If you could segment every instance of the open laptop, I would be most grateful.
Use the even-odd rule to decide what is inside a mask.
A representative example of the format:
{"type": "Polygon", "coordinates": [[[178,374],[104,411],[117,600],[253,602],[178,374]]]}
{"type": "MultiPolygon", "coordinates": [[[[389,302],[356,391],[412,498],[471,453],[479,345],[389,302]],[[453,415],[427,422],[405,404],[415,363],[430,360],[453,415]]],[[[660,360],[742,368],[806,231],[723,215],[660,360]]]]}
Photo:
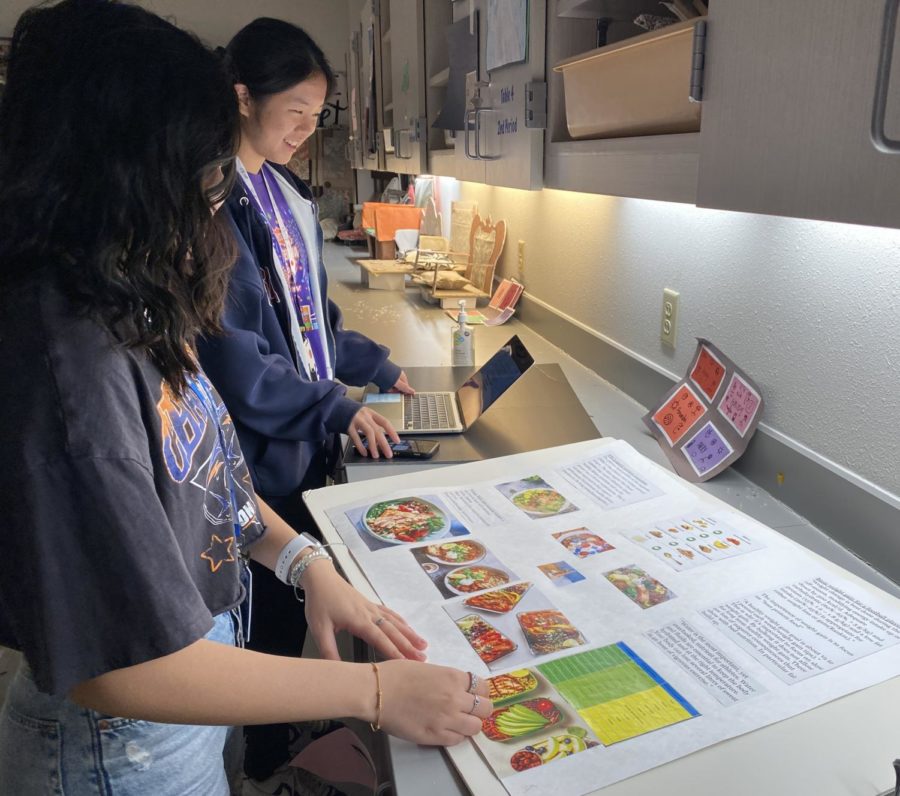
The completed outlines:
{"type": "Polygon", "coordinates": [[[468,429],[535,361],[517,336],[513,336],[488,361],[454,392],[418,392],[412,396],[390,393],[370,393],[365,396],[364,402],[391,422],[400,434],[440,434],[459,433],[468,429]]]}

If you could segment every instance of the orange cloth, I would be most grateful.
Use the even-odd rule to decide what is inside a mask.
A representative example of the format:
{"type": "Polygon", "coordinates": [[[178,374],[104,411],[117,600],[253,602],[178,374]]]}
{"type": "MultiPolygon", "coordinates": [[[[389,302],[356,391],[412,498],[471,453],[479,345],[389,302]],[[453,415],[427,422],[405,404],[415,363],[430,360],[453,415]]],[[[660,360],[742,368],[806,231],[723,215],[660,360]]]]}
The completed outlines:
{"type": "Polygon", "coordinates": [[[367,202],[363,204],[362,217],[362,225],[364,229],[369,229],[374,227],[376,240],[383,242],[393,241],[395,232],[399,229],[419,229],[423,214],[423,210],[414,206],[384,203],[367,202]]]}
{"type": "Polygon", "coordinates": [[[364,202],[362,208],[361,223],[362,229],[374,229],[375,225],[375,208],[384,203],[374,202],[364,202]]]}

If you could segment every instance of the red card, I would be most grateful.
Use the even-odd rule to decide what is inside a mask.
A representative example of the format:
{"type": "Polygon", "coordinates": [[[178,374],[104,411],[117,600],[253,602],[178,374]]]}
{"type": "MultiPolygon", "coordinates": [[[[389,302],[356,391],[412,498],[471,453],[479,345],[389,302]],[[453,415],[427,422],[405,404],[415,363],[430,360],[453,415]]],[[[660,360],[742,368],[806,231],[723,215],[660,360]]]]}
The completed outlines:
{"type": "Polygon", "coordinates": [[[705,413],[706,409],[702,401],[687,385],[683,385],[653,416],[653,420],[666,436],[671,444],[675,444],[697,421],[705,413]]]}
{"type": "Polygon", "coordinates": [[[702,346],[695,366],[690,375],[691,380],[697,385],[710,400],[714,398],[723,380],[725,373],[725,367],[706,346],[702,346]]]}

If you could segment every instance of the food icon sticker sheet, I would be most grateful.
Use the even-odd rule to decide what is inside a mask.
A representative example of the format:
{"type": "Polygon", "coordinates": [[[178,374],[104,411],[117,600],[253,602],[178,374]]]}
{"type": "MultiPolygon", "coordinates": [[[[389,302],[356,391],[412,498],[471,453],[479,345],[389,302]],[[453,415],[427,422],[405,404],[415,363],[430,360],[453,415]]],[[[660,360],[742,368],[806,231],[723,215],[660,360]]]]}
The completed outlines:
{"type": "Polygon", "coordinates": [[[407,496],[375,502],[370,505],[353,507],[346,512],[347,517],[370,550],[378,550],[400,545],[409,545],[449,536],[461,536],[470,533],[455,517],[437,496],[407,496]]]}
{"type": "Polygon", "coordinates": [[[658,522],[645,529],[629,534],[628,538],[678,572],[762,549],[763,545],[745,533],[737,530],[732,522],[716,516],[678,517],[658,522]]]}
{"type": "Polygon", "coordinates": [[[760,390],[751,379],[715,346],[707,340],[698,337],[698,346],[686,376],[665,394],[657,408],[650,411],[643,419],[663,449],[678,474],[692,482],[706,481],[734,463],[743,453],[759,422],[763,407],[763,400],[760,390]]]}
{"type": "Polygon", "coordinates": [[[457,602],[447,604],[443,607],[479,658],[492,670],[530,663],[536,658],[587,644],[585,636],[543,593],[529,581],[493,591],[484,592],[457,602]]]}

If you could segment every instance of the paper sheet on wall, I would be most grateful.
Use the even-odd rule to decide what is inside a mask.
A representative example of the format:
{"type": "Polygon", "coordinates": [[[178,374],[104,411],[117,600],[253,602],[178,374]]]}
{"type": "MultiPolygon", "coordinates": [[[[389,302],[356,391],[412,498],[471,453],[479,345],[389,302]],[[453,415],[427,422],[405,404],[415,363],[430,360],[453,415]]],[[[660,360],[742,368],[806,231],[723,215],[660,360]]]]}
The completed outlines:
{"type": "Polygon", "coordinates": [[[528,25],[528,0],[487,0],[486,67],[489,72],[507,65],[522,62],[527,59],[528,25]]]}
{"type": "Polygon", "coordinates": [[[789,717],[892,677],[900,670],[900,601],[840,574],[771,529],[697,492],[620,441],[605,439],[591,443],[588,453],[572,457],[556,449],[500,459],[454,469],[481,468],[469,484],[409,489],[399,477],[383,480],[390,488],[351,503],[325,504],[325,512],[380,597],[407,617],[429,641],[430,660],[490,677],[495,710],[473,741],[512,796],[555,796],[564,781],[566,794],[584,794],[715,743],[789,717]]]}
{"type": "Polygon", "coordinates": [[[711,342],[698,337],[698,346],[686,376],[667,392],[657,407],[644,416],[643,420],[656,438],[678,474],[690,481],[702,482],[710,479],[734,463],[744,452],[759,423],[763,407],[763,398],[757,385],[711,342]]]}

